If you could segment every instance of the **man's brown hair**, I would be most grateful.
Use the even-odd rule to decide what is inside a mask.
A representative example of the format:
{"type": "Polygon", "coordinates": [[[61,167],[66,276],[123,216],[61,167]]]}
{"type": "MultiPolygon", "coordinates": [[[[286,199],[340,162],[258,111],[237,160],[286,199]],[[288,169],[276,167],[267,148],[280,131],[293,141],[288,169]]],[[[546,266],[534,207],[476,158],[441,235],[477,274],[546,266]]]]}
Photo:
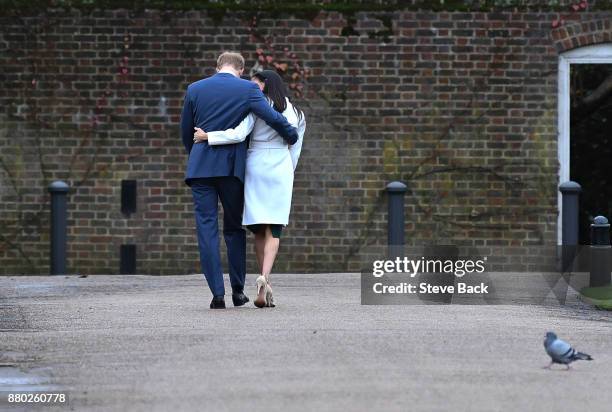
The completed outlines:
{"type": "Polygon", "coordinates": [[[235,70],[239,71],[244,69],[245,61],[243,57],[240,53],[227,51],[223,53],[218,57],[217,62],[217,69],[221,69],[222,67],[227,65],[232,66],[235,70]]]}

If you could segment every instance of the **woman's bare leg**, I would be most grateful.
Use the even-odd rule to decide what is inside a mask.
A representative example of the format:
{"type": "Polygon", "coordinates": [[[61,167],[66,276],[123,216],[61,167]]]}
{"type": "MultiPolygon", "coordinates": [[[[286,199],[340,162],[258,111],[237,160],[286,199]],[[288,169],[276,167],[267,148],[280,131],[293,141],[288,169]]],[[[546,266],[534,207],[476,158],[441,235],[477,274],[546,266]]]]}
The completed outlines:
{"type": "Polygon", "coordinates": [[[263,266],[264,255],[265,239],[266,241],[265,232],[263,231],[255,234],[255,251],[258,268],[261,275],[263,273],[262,264],[263,266]]]}
{"type": "MultiPolygon", "coordinates": [[[[265,230],[255,233],[255,250],[258,267],[260,274],[263,275],[263,271],[264,253],[266,237],[265,230]]],[[[262,287],[257,289],[256,306],[258,301],[263,302],[265,298],[265,288],[262,287]]]]}
{"type": "Polygon", "coordinates": [[[265,236],[264,255],[263,257],[262,270],[261,274],[269,281],[269,275],[272,269],[279,247],[280,239],[272,237],[272,234],[270,225],[266,225],[265,236]]]}

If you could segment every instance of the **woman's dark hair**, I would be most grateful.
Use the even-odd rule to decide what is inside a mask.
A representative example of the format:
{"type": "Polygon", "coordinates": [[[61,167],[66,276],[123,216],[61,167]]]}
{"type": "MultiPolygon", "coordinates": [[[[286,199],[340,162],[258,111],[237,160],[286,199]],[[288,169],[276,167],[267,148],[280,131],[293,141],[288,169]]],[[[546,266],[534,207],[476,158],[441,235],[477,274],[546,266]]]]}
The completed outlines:
{"type": "MultiPolygon", "coordinates": [[[[256,73],[251,77],[256,78],[264,83],[263,93],[270,99],[273,104],[274,109],[280,113],[284,112],[287,107],[287,98],[289,98],[287,89],[281,77],[276,71],[270,70],[265,70],[256,73]]],[[[303,115],[301,110],[292,102],[291,102],[298,118],[298,120],[301,120],[303,115]]]]}

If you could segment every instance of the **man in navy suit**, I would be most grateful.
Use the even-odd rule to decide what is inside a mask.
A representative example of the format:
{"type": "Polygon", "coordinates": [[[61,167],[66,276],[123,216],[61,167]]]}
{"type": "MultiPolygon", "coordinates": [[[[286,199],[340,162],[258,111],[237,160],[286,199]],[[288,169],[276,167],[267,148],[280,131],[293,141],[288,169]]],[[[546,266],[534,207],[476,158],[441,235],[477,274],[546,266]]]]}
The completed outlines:
{"type": "Polygon", "coordinates": [[[225,52],[217,59],[217,75],[192,83],[188,86],[181,117],[181,134],[183,143],[189,155],[185,181],[191,188],[194,201],[198,241],[202,268],[213,296],[210,309],[225,308],[224,296],[225,292],[219,249],[218,226],[218,198],[223,206],[223,232],[228,254],[230,282],[232,287],[232,298],[234,306],[244,305],[249,300],[243,293],[246,273],[246,234],[241,224],[244,201],[243,189],[246,161],[247,142],[213,146],[205,142],[194,144],[194,128],[198,127],[206,131],[216,131],[234,128],[251,112],[263,120],[280,134],[290,144],[296,143],[298,137],[297,132],[282,115],[273,109],[257,85],[240,77],[244,70],[244,59],[239,53],[225,52]]]}

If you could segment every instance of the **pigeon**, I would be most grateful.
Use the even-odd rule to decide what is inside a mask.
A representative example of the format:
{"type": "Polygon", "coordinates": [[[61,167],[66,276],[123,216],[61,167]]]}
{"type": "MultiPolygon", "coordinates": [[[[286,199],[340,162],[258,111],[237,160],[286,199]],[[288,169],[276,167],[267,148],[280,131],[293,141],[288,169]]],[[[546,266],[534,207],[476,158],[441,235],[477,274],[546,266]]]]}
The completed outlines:
{"type": "Polygon", "coordinates": [[[577,351],[568,343],[558,338],[556,334],[552,332],[547,332],[544,341],[544,347],[551,360],[550,364],[544,368],[549,370],[554,363],[562,364],[566,365],[566,370],[570,370],[570,363],[577,360],[586,360],[590,361],[594,359],[590,355],[577,351]]]}

